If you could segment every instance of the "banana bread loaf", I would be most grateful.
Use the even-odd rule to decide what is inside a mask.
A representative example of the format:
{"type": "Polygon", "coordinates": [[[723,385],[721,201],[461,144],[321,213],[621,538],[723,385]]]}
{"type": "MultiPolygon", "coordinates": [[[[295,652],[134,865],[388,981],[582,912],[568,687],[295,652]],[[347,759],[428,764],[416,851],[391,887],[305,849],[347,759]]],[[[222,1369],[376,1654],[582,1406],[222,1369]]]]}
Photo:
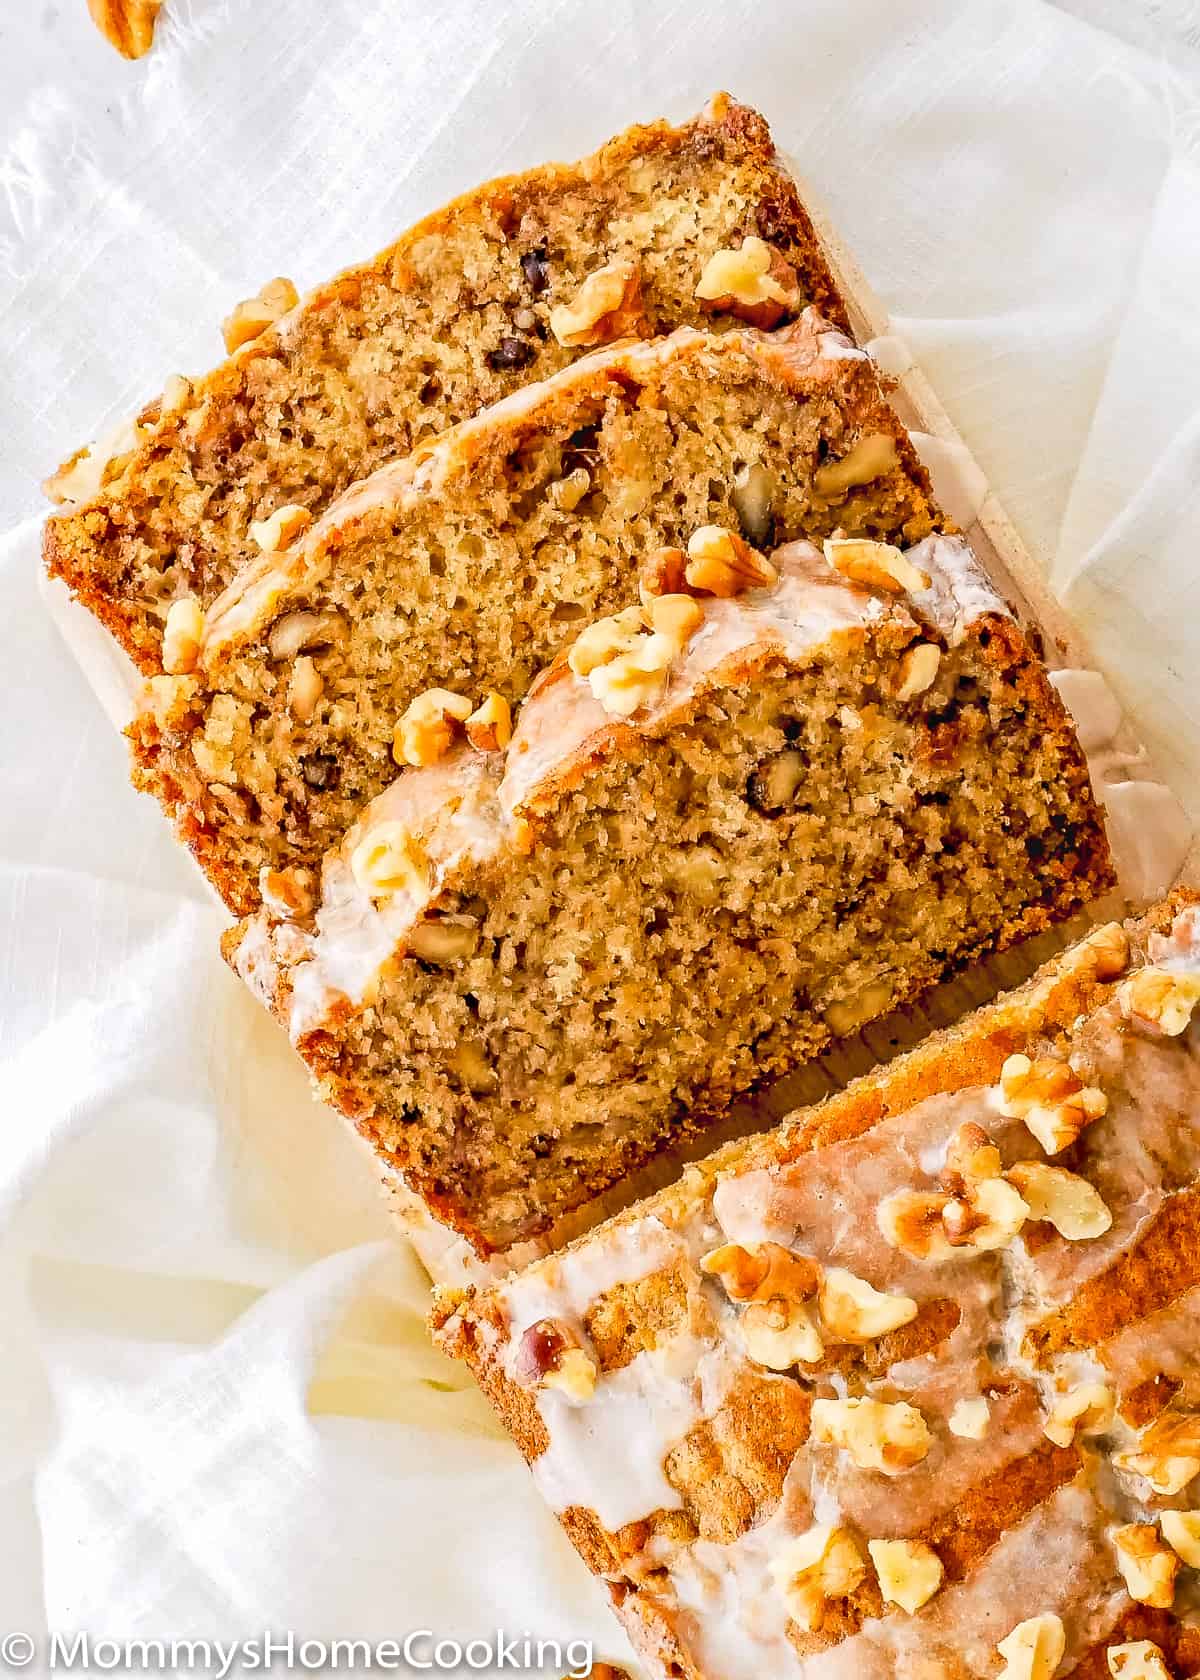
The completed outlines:
{"type": "Polygon", "coordinates": [[[404,771],[325,859],[318,902],[291,915],[266,910],[230,933],[226,954],[286,1025],[324,1095],[353,1119],[439,1215],[486,1253],[529,1238],[658,1150],[672,1135],[722,1113],[731,1097],[934,983],[960,963],[1062,917],[1111,883],[1107,850],[1079,747],[1044,671],[958,537],[931,537],[909,550],[849,538],[784,546],[757,576],[722,574],[729,557],[693,543],[697,558],[671,591],[588,627],[531,690],[507,748],[487,751],[462,740],[425,768],[404,771]]]}
{"type": "Polygon", "coordinates": [[[839,326],[846,316],[804,209],[758,114],[720,94],[703,114],[678,128],[662,122],[632,128],[577,165],[553,165],[492,182],[423,220],[374,261],[344,273],[299,301],[289,281],[273,282],[226,323],[230,360],[194,383],[176,377],[118,441],[77,452],[46,488],[69,509],[47,521],[46,563],[111,630],[148,675],[157,672],[164,620],[172,600],[190,595],[209,603],[256,550],[250,527],[289,503],[317,512],[348,485],[437,431],[576,358],[582,349],[630,333],[648,336],[714,318],[774,326],[811,301],[839,326]]]}
{"type": "Polygon", "coordinates": [[[190,625],[179,626],[179,602],[164,647],[171,674],[153,679],[131,732],[135,782],[161,799],[186,842],[235,913],[248,913],[260,903],[260,879],[311,869],[405,761],[419,763],[445,722],[431,702],[407,717],[410,702],[433,689],[451,709],[483,686],[502,731],[510,707],[583,620],[637,600],[639,563],[663,546],[683,546],[697,529],[714,524],[748,532],[756,545],[834,531],[911,543],[941,526],[922,467],[878,388],[871,362],[811,309],[773,335],[742,328],[714,337],[685,328],[666,339],[598,352],[543,384],[532,385],[352,488],[292,546],[249,562],[205,615],[194,601],[190,625]]]}
{"type": "Polygon", "coordinates": [[[1200,1671],[1194,1604],[1200,1556],[1200,1110],[1200,904],[1179,898],[1134,928],[1104,925],[1024,987],[766,1136],[719,1151],[660,1194],[494,1289],[441,1297],[434,1316],[441,1345],[469,1362],[585,1560],[601,1577],[652,1674],[684,1680],[965,1680],[969,1677],[1171,1680],[1200,1671]]]}

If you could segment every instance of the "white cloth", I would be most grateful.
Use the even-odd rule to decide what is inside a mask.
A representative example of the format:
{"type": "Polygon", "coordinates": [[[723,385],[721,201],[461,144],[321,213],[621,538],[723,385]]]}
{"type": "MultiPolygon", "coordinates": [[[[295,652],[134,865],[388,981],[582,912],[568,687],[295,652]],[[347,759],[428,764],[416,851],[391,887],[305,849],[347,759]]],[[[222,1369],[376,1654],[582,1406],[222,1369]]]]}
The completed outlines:
{"type": "Polygon", "coordinates": [[[693,0],[688,4],[456,0],[168,0],[154,53],[136,66],[120,62],[70,4],[5,6],[0,32],[0,653],[8,699],[0,713],[0,1114],[0,1631],[83,1630],[114,1637],[250,1636],[268,1627],[315,1638],[508,1632],[592,1639],[618,1660],[624,1644],[604,1604],[465,1378],[424,1342],[424,1285],[389,1233],[364,1160],[336,1122],[315,1107],[282,1039],[222,967],[215,945],[222,919],[150,803],[126,787],[123,749],[36,597],[38,482],[64,455],[139,404],[171,371],[196,372],[219,357],[218,319],[275,272],[308,284],[382,245],[409,220],[485,175],[585,149],[633,119],[694,110],[719,86],[759,105],[818,189],[1018,524],[1060,586],[1184,799],[1200,815],[1200,409],[1200,195],[1194,156],[1200,73],[1186,4],[930,0],[693,0]]]}

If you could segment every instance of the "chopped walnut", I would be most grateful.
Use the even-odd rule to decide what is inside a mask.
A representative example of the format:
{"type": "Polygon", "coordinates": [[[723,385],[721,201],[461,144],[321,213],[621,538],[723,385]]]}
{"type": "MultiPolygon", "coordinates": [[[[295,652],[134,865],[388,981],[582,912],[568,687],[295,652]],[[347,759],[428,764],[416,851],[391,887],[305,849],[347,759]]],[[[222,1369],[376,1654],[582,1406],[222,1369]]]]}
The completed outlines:
{"type": "Polygon", "coordinates": [[[289,678],[288,697],[289,709],[301,724],[310,722],[322,697],[324,690],[324,678],[309,655],[302,655],[296,658],[289,678]]]}
{"type": "Polygon", "coordinates": [[[170,375],[165,382],[160,401],[160,415],[164,417],[182,410],[193,394],[193,385],[189,379],[181,375],[170,375]]]}
{"type": "Polygon", "coordinates": [[[746,1351],[751,1359],[771,1370],[787,1371],[799,1362],[815,1364],[823,1357],[824,1347],[820,1334],[805,1303],[779,1293],[770,1300],[754,1300],[746,1307],[739,1321],[739,1331],[746,1351]]]}
{"type": "Polygon", "coordinates": [[[1144,1640],[1109,1646],[1106,1652],[1107,1665],[1113,1680],[1171,1680],[1161,1648],[1149,1640],[1144,1640]]]}
{"type": "Polygon", "coordinates": [[[1131,1023],[1155,1035],[1178,1037],[1187,1029],[1200,996],[1200,973],[1149,967],[1140,970],[1118,988],[1117,996],[1122,1012],[1131,1023]]]}
{"type": "Polygon", "coordinates": [[[817,496],[827,500],[839,497],[853,488],[870,482],[894,470],[900,464],[895,439],[888,433],[867,434],[840,461],[827,463],[816,469],[813,475],[813,488],[817,496]]]}
{"type": "Polygon", "coordinates": [[[1099,1432],[1107,1428],[1113,1420],[1115,1407],[1113,1393],[1105,1384],[1094,1381],[1080,1384],[1059,1398],[1051,1408],[1043,1426],[1043,1433],[1056,1445],[1063,1448],[1071,1446],[1079,1434],[1099,1432]]]}
{"type": "Polygon", "coordinates": [[[243,346],[258,338],[263,332],[295,307],[300,298],[293,283],[285,277],[277,277],[265,285],[256,296],[238,303],[222,325],[223,336],[227,352],[232,355],[243,346]]]}
{"type": "Polygon", "coordinates": [[[738,518],[743,534],[749,542],[760,548],[769,545],[774,531],[774,505],[779,489],[777,476],[759,461],[745,467],[736,475],[730,497],[731,504],[738,518]]]}
{"type": "Polygon", "coordinates": [[[1176,1495],[1200,1473],[1200,1415],[1170,1410],[1159,1415],[1142,1434],[1136,1444],[1113,1455],[1113,1463],[1118,1469],[1132,1472],[1145,1478],[1157,1494],[1176,1495]]]}
{"type": "Polygon", "coordinates": [[[810,1437],[814,1443],[832,1445],[845,1450],[858,1468],[879,1470],[888,1475],[894,1476],[922,1461],[931,1449],[932,1437],[920,1410],[906,1402],[884,1402],[868,1398],[835,1399],[819,1398],[812,1403],[810,1437]]]}
{"type": "Polygon", "coordinates": [[[288,504],[277,509],[265,519],[251,522],[248,529],[250,537],[263,553],[275,553],[290,547],[311,524],[313,517],[311,511],[301,504],[288,504]]]}
{"type": "Polygon", "coordinates": [[[631,607],[613,615],[595,620],[582,631],[569,651],[567,663],[573,673],[581,677],[587,677],[597,668],[630,650],[634,646],[644,627],[643,613],[639,608],[631,607]]]}
{"type": "Polygon", "coordinates": [[[943,1224],[943,1214],[951,1199],[947,1193],[900,1190],[884,1198],[878,1206],[876,1214],[878,1227],[887,1242],[902,1252],[921,1260],[937,1261],[952,1258],[955,1252],[943,1224]]]}
{"type": "Polygon", "coordinates": [[[900,660],[900,681],[895,698],[902,703],[914,698],[927,691],[936,680],[941,658],[941,650],[936,643],[918,642],[905,651],[900,660]]]}
{"type": "Polygon", "coordinates": [[[112,46],[127,60],[137,60],[148,52],[152,44],[158,14],[163,0],[88,0],[88,10],[93,21],[112,46]]]}
{"type": "Polygon", "coordinates": [[[876,1291],[869,1283],[844,1268],[829,1268],[823,1274],[818,1296],[820,1316],[826,1330],[837,1340],[853,1343],[868,1343],[914,1320],[918,1311],[917,1303],[907,1296],[876,1291]]]}
{"type": "Polygon", "coordinates": [[[1200,1568],[1200,1511],[1167,1510],[1162,1512],[1160,1519],[1160,1529],[1168,1543],[1187,1567],[1200,1568]]]}
{"type": "Polygon", "coordinates": [[[998,1110],[1006,1116],[1021,1119],[1048,1155],[1057,1154],[1076,1141],[1086,1127],[1107,1112],[1107,1097],[1099,1088],[1086,1085],[1066,1060],[1056,1056],[1043,1056],[1034,1061],[1023,1053],[1009,1055],[1002,1066],[997,1101],[998,1110]]]}
{"type": "Polygon", "coordinates": [[[418,695],[409,705],[396,726],[393,742],[393,755],[398,763],[418,767],[426,767],[439,761],[451,748],[459,725],[464,725],[474,709],[469,698],[436,687],[418,695]]]}
{"type": "Polygon", "coordinates": [[[819,1525],[789,1542],[769,1561],[768,1568],[775,1585],[781,1593],[791,1618],[807,1631],[818,1630],[824,1619],[828,1602],[848,1597],[860,1585],[866,1574],[866,1565],[851,1534],[845,1529],[830,1525],[819,1525]]]}
{"type": "Polygon", "coordinates": [[[774,586],[779,575],[773,565],[735,533],[718,525],[700,527],[690,538],[687,549],[686,581],[694,589],[723,598],[734,598],[749,589],[774,586]]]}
{"type": "Polygon", "coordinates": [[[1082,943],[1081,950],[1089,952],[1098,979],[1111,979],[1121,974],[1128,965],[1130,950],[1129,937],[1120,923],[1109,923],[1096,928],[1082,943]]]}
{"type": "Polygon", "coordinates": [[[431,918],[417,924],[409,933],[406,943],[410,954],[426,962],[442,964],[458,961],[472,954],[478,942],[478,923],[470,918],[431,918]]]}
{"type": "Polygon", "coordinates": [[[942,1223],[951,1244],[978,1252],[986,1252],[1006,1247],[1020,1231],[1030,1211],[1017,1187],[1001,1178],[990,1178],[982,1181],[964,1194],[952,1196],[943,1212],[942,1223]]]}
{"type": "Polygon", "coordinates": [[[982,1440],[986,1435],[990,1420],[990,1411],[987,1399],[980,1396],[957,1400],[948,1417],[947,1426],[951,1434],[963,1439],[982,1440]]]}
{"type": "Polygon", "coordinates": [[[1066,1641],[1063,1623],[1056,1614],[1047,1613],[1020,1622],[997,1646],[998,1653],[1005,1658],[1005,1666],[996,1680],[1050,1680],[1065,1654],[1066,1641]]]}
{"type": "Polygon", "coordinates": [[[273,623],[268,636],[268,651],[271,659],[281,661],[293,658],[302,651],[325,645],[335,640],[345,632],[345,622],[338,613],[320,613],[304,610],[285,613],[273,623]]]}
{"type": "Polygon", "coordinates": [[[554,1389],[576,1404],[592,1398],[599,1372],[596,1362],[586,1350],[572,1327],[560,1319],[540,1319],[525,1330],[514,1354],[513,1375],[523,1385],[554,1389]]]}
{"type": "Polygon", "coordinates": [[[957,1127],[948,1140],[941,1182],[946,1189],[956,1194],[966,1194],[970,1187],[985,1180],[998,1178],[1002,1171],[1002,1160],[998,1149],[985,1129],[976,1122],[965,1122],[957,1127]]]}
{"type": "Polygon", "coordinates": [[[644,608],[645,617],[651,630],[655,633],[664,635],[681,649],[703,622],[704,612],[700,604],[686,592],[653,597],[644,608]]]}
{"type": "Polygon", "coordinates": [[[589,625],[578,638],[568,654],[568,667],[577,675],[586,679],[596,699],[612,715],[626,716],[655,699],[665,686],[669,669],[702,616],[692,610],[694,602],[683,608],[678,597],[660,597],[644,609],[633,607],[589,625]],[[642,625],[656,613],[667,628],[644,632],[642,625]]]}
{"type": "Polygon", "coordinates": [[[416,838],[400,821],[388,821],[369,829],[354,849],[350,861],[351,870],[357,883],[374,898],[387,897],[403,892],[419,896],[426,891],[428,884],[428,859],[416,838]]]}
{"type": "Polygon", "coordinates": [[[835,536],[824,540],[823,548],[826,559],[831,566],[850,582],[884,590],[889,593],[919,592],[929,589],[931,581],[929,575],[911,564],[899,548],[889,543],[862,539],[835,536]]]}
{"type": "Polygon", "coordinates": [[[638,635],[628,651],[593,669],[587,679],[594,696],[608,713],[624,718],[655,700],[664,688],[669,667],[679,651],[675,643],[664,634],[638,635]]]}
{"type": "Polygon", "coordinates": [[[1130,1523],[1114,1529],[1111,1536],[1117,1564],[1131,1598],[1154,1608],[1167,1609],[1174,1603],[1175,1581],[1181,1559],[1160,1537],[1156,1528],[1149,1524],[1130,1523]]]}
{"type": "Polygon", "coordinates": [[[757,810],[765,814],[781,811],[791,804],[806,772],[807,767],[804,755],[796,749],[785,749],[757,768],[749,779],[747,793],[749,803],[757,810]]]}
{"type": "Polygon", "coordinates": [[[875,1568],[884,1602],[896,1604],[911,1615],[932,1598],[940,1586],[943,1578],[943,1566],[937,1554],[926,1543],[910,1540],[870,1540],[868,1544],[868,1551],[875,1568]]]}
{"type": "Polygon", "coordinates": [[[509,744],[512,736],[511,708],[506,698],[493,690],[487,695],[482,703],[466,718],[465,729],[468,740],[477,750],[491,752],[502,750],[509,744]]]}
{"type": "Polygon", "coordinates": [[[273,914],[285,918],[301,917],[309,914],[314,907],[313,878],[309,870],[293,867],[274,870],[265,865],[259,873],[259,888],[264,906],[273,914]]]}
{"type": "Polygon", "coordinates": [[[778,251],[759,237],[751,235],[744,238],[740,247],[718,249],[707,261],[695,289],[695,296],[712,311],[731,314],[757,328],[769,330],[800,305],[801,295],[795,270],[778,251]]]}
{"type": "Polygon", "coordinates": [[[639,594],[644,608],[648,606],[653,599],[686,592],[686,572],[687,557],[683,550],[676,547],[659,547],[643,557],[639,570],[639,594]]]}
{"type": "Polygon", "coordinates": [[[549,312],[549,325],[557,341],[565,347],[598,346],[622,337],[637,334],[645,323],[638,264],[630,259],[617,259],[592,272],[584,279],[570,303],[557,305],[549,312]]]}
{"type": "Polygon", "coordinates": [[[183,675],[195,670],[204,638],[205,622],[204,614],[197,599],[189,595],[172,602],[166,616],[162,647],[162,659],[164,670],[168,675],[183,675]]]}
{"type": "Polygon", "coordinates": [[[755,1301],[766,1302],[777,1296],[797,1301],[809,1300],[817,1293],[821,1276],[820,1268],[815,1261],[774,1242],[764,1242],[747,1247],[739,1244],[727,1243],[705,1254],[699,1262],[701,1271],[718,1279],[728,1297],[738,1303],[755,1301]]]}
{"type": "Polygon", "coordinates": [[[560,512],[572,512],[588,494],[592,485],[591,475],[585,467],[577,467],[563,477],[549,484],[547,492],[550,501],[560,512]]]}
{"type": "Polygon", "coordinates": [[[1006,1176],[1026,1203],[1029,1217],[1050,1222],[1063,1237],[1070,1241],[1089,1240],[1103,1235],[1112,1225],[1111,1212],[1093,1186],[1081,1176],[1040,1162],[1020,1162],[1011,1168],[1006,1176]]]}

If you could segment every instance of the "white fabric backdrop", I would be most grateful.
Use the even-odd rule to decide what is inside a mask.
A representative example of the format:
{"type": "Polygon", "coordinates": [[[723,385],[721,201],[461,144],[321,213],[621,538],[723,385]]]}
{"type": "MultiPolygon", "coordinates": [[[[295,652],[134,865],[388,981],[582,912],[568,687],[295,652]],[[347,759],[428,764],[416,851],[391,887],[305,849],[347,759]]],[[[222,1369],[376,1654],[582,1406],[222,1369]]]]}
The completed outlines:
{"type": "Polygon", "coordinates": [[[461,1637],[501,1627],[624,1649],[604,1606],[474,1393],[423,1341],[421,1276],[393,1244],[359,1152],[310,1100],[289,1053],[216,957],[220,918],[149,804],[124,786],[124,753],[36,597],[37,482],[63,455],[158,389],[167,371],[199,371],[219,356],[218,321],[231,302],[281,271],[305,285],[381,245],[409,219],[486,174],[585,149],[634,118],[690,112],[720,85],[760,105],[818,188],[1018,523],[1077,613],[1182,796],[1200,815],[1197,538],[1200,534],[1200,181],[1195,160],[1200,84],[1194,5],[1024,0],[609,0],[446,0],[436,8],[408,0],[169,0],[153,55],[134,67],[118,61],[85,21],[83,0],[22,4],[0,19],[0,653],[8,697],[0,725],[0,1631],[229,1638],[289,1627],[312,1638],[390,1636],[418,1626],[461,1637]]]}

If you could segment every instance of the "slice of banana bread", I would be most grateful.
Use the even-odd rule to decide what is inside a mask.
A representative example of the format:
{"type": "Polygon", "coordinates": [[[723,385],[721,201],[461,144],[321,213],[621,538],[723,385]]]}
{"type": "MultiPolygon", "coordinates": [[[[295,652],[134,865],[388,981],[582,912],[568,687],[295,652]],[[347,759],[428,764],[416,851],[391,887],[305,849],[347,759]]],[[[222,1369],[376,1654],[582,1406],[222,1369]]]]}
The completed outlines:
{"type": "Polygon", "coordinates": [[[1193,1610],[1200,1545],[1200,1029],[1200,901],[1190,894],[1129,930],[1104,925],[1020,989],[767,1135],[717,1151],[670,1188],[487,1292],[443,1294],[434,1310],[438,1340],[470,1364],[584,1560],[607,1582],[615,1607],[654,1675],[680,1680],[983,1680],[1050,1680],[1052,1674],[1158,1680],[1197,1673],[1200,1643],[1193,1610]]]}
{"type": "Polygon", "coordinates": [[[225,324],[231,359],[195,383],[176,378],[119,441],[77,452],[46,488],[70,509],[47,522],[46,563],[106,625],[149,675],[157,671],[164,619],[172,600],[189,594],[210,602],[255,551],[251,527],[288,503],[316,511],[383,462],[526,383],[562,368],[585,348],[631,333],[648,336],[714,318],[772,326],[810,301],[841,326],[846,316],[808,219],[761,116],[719,94],[703,114],[678,128],[662,122],[632,128],[577,165],[553,165],[489,183],[420,222],[374,261],[348,271],[299,302],[289,281],[274,282],[225,324]]]}
{"type": "Polygon", "coordinates": [[[1111,883],[1107,849],[1079,746],[1044,671],[958,537],[932,537],[908,551],[848,538],[775,550],[765,578],[722,574],[727,557],[701,546],[681,585],[589,627],[533,687],[506,750],[451,744],[436,763],[401,774],[324,861],[319,905],[289,916],[263,912],[230,934],[226,955],[287,1026],[324,1095],[353,1119],[435,1211],[485,1252],[534,1236],[678,1135],[724,1112],[730,1098],[939,980],[958,964],[1062,917],[1111,883]]]}
{"type": "Polygon", "coordinates": [[[177,603],[164,647],[170,674],[152,680],[132,731],[135,782],[161,799],[187,844],[237,914],[260,903],[260,878],[312,867],[405,761],[420,763],[470,693],[491,690],[492,726],[507,729],[507,709],[586,619],[636,601],[641,561],[712,524],[747,530],[758,544],[833,531],[911,542],[942,525],[909,440],[881,396],[871,362],[811,309],[774,335],[741,328],[713,337],[685,327],[667,339],[609,349],[511,397],[349,490],[292,548],[258,555],[204,615],[197,604],[177,603]],[[432,688],[451,716],[430,704],[406,717],[410,702],[432,688]]]}

